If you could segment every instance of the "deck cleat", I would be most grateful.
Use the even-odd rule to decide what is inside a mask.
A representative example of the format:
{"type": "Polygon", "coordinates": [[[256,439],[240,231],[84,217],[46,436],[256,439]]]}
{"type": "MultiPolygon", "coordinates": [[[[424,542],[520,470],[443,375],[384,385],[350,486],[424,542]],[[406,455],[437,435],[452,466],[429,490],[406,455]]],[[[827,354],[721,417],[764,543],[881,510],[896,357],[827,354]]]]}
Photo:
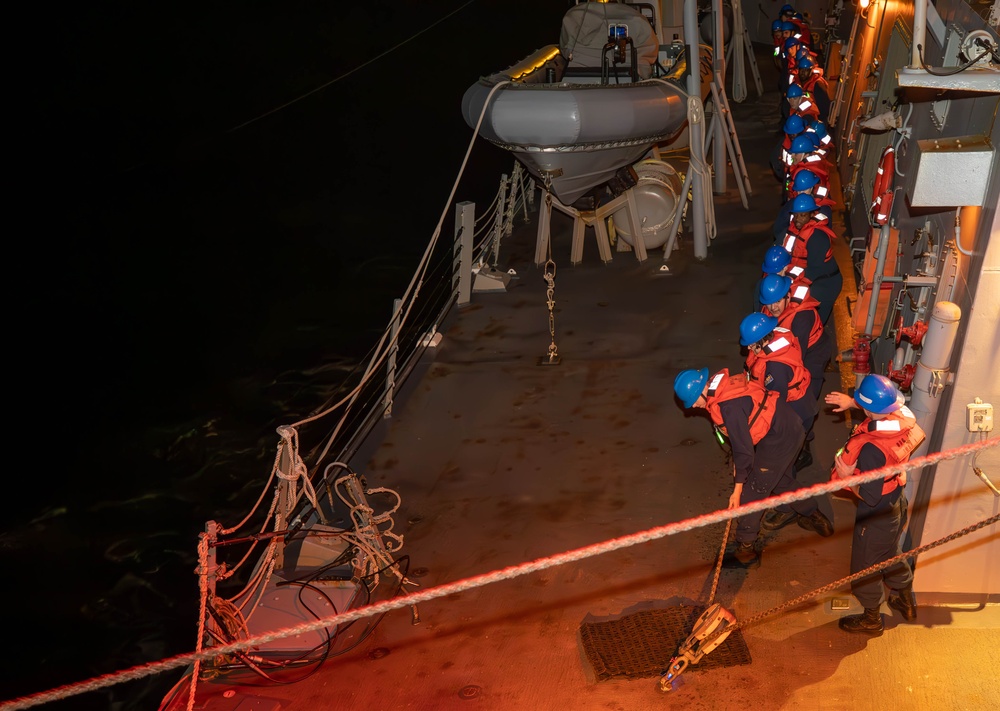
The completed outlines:
{"type": "Polygon", "coordinates": [[[676,681],[689,665],[699,663],[703,657],[721,645],[732,631],[736,623],[735,616],[716,602],[706,609],[695,622],[691,633],[678,649],[678,654],[672,658],[667,670],[661,675],[659,683],[661,692],[668,692],[672,690],[676,681]]]}

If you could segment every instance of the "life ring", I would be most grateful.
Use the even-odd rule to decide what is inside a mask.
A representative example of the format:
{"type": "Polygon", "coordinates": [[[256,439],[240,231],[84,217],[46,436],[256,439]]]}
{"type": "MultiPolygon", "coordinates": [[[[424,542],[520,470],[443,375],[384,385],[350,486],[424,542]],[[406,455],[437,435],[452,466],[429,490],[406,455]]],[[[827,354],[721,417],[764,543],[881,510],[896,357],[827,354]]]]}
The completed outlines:
{"type": "Polygon", "coordinates": [[[873,188],[872,203],[870,209],[870,221],[873,226],[884,226],[888,223],[891,213],[894,194],[892,185],[895,168],[895,158],[893,146],[887,146],[882,152],[876,174],[873,188]]]}

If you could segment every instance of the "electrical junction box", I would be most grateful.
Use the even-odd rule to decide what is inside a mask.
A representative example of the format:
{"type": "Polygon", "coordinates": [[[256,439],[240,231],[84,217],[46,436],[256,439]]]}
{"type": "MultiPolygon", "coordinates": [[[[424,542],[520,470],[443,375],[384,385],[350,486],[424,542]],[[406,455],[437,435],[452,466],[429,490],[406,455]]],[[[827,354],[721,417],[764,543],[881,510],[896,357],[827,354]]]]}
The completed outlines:
{"type": "Polygon", "coordinates": [[[907,174],[908,183],[906,192],[912,207],[945,207],[978,206],[983,204],[994,158],[994,148],[986,136],[971,135],[949,138],[918,140],[910,168],[907,174]]]}
{"type": "Polygon", "coordinates": [[[976,402],[967,404],[967,429],[971,432],[989,432],[993,430],[993,406],[989,403],[984,403],[977,397],[976,402]]]}

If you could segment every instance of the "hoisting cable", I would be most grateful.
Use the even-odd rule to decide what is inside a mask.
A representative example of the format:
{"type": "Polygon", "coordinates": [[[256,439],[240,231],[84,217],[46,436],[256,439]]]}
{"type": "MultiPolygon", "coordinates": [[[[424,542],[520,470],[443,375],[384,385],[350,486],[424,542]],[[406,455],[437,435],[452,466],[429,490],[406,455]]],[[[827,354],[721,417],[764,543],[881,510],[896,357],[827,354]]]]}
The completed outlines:
{"type": "MultiPolygon", "coordinates": [[[[701,515],[479,575],[415,592],[389,600],[324,617],[229,644],[211,647],[199,653],[182,654],[15,699],[0,705],[0,711],[17,711],[190,665],[196,660],[204,661],[289,637],[316,631],[472,589],[674,535],[769,509],[826,494],[967,455],[1000,445],[999,437],[975,442],[910,460],[906,463],[888,466],[842,479],[822,483],[758,501],[701,515]]],[[[977,530],[1000,523],[1000,513],[906,554],[906,558],[977,530]]],[[[825,587],[746,620],[738,626],[746,627],[775,612],[831,588],[825,587]]],[[[854,577],[850,576],[830,585],[838,585],[854,577]]],[[[881,564],[863,573],[882,568],[881,564]]],[[[886,567],[897,561],[886,561],[886,567]]]]}

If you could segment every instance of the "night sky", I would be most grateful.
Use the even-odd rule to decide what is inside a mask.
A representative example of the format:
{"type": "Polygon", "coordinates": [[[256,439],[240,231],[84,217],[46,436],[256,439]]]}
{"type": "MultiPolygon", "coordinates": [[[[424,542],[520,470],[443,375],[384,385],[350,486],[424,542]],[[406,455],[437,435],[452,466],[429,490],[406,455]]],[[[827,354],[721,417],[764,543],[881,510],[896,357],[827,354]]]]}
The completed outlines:
{"type": "MultiPolygon", "coordinates": [[[[222,508],[235,519],[257,498],[293,389],[303,409],[322,402],[301,372],[325,363],[352,363],[374,343],[437,223],[471,134],[460,114],[461,95],[479,76],[504,68],[544,44],[557,42],[565,1],[388,0],[368,4],[229,1],[190,6],[104,2],[32,7],[25,21],[8,29],[22,47],[8,99],[13,161],[10,189],[7,268],[9,401],[15,425],[8,430],[15,467],[7,471],[11,504],[0,539],[0,559],[19,584],[5,588],[6,649],[19,648],[29,663],[0,692],[4,699],[194,649],[196,586],[192,568],[198,530],[222,508]],[[362,69],[283,110],[242,125],[360,66],[459,8],[452,17],[362,69]],[[32,619],[36,631],[21,644],[10,641],[10,624],[32,619]]],[[[458,197],[487,204],[511,158],[480,140],[458,197]]],[[[154,708],[175,674],[151,684],[52,705],[58,709],[107,707],[113,697],[128,709],[154,708]]]]}

